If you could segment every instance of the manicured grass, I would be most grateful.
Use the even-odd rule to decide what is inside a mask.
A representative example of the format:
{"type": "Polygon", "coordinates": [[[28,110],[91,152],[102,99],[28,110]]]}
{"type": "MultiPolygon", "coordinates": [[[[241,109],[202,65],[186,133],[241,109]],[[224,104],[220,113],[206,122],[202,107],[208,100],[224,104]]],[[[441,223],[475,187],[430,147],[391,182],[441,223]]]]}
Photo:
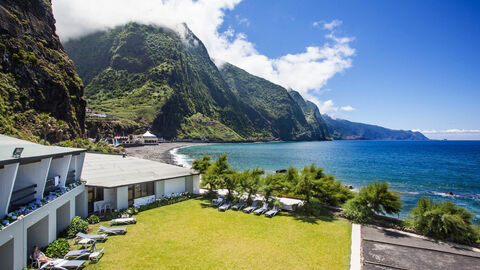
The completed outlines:
{"type": "MultiPolygon", "coordinates": [[[[142,212],[137,215],[137,224],[128,226],[128,233],[123,236],[112,236],[103,244],[99,242],[98,247],[105,247],[105,254],[98,264],[89,264],[85,269],[348,269],[349,263],[351,224],[343,220],[323,221],[319,219],[303,221],[284,213],[271,219],[266,217],[232,211],[222,212],[207,206],[207,201],[192,199],[187,201],[142,212]]],[[[92,227],[95,231],[103,223],[92,227]]]]}

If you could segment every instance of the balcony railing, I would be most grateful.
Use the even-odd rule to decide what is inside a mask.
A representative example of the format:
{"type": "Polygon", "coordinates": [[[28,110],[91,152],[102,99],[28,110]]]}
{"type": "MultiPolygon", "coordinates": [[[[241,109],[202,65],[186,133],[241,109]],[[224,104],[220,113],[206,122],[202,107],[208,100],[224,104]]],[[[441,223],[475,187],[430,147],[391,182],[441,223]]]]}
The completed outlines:
{"type": "Polygon", "coordinates": [[[22,219],[22,217],[31,213],[68,192],[73,189],[82,184],[81,181],[76,181],[63,188],[62,186],[54,191],[50,192],[41,199],[35,199],[33,195],[37,193],[34,189],[38,186],[36,185],[32,185],[16,190],[12,193],[12,199],[10,202],[9,213],[5,216],[0,225],[0,231],[17,220],[22,219]]]}
{"type": "Polygon", "coordinates": [[[26,204],[28,204],[34,201],[35,201],[36,187],[38,186],[35,184],[31,184],[33,185],[26,186],[16,190],[12,192],[11,198],[9,206],[9,212],[15,211],[16,210],[22,206],[26,204]]]}

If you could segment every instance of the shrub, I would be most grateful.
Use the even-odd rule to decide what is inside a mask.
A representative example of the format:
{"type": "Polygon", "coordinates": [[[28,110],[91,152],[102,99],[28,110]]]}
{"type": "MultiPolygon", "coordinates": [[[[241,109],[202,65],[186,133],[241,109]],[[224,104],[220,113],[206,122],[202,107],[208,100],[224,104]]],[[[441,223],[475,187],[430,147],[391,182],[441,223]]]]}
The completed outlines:
{"type": "Polygon", "coordinates": [[[354,198],[346,202],[343,213],[345,216],[349,218],[356,223],[358,223],[362,224],[367,222],[370,221],[374,213],[371,210],[365,202],[357,197],[354,198]]]}
{"type": "Polygon", "coordinates": [[[91,215],[87,218],[87,222],[90,224],[95,224],[100,222],[100,218],[97,216],[93,214],[91,215]]]}
{"type": "Polygon", "coordinates": [[[379,182],[375,181],[366,187],[362,187],[359,192],[354,198],[349,200],[345,205],[343,213],[349,218],[358,223],[364,223],[370,221],[375,214],[379,214],[383,215],[388,214],[397,214],[401,211],[402,202],[398,193],[389,191],[389,184],[386,182],[379,182]]]}
{"type": "Polygon", "coordinates": [[[457,206],[451,202],[434,202],[433,200],[423,197],[417,201],[417,206],[411,210],[411,214],[409,217],[409,221],[412,227],[419,232],[425,235],[445,240],[468,244],[474,244],[480,237],[478,229],[473,226],[471,221],[473,214],[465,209],[457,206]]]}
{"type": "Polygon", "coordinates": [[[103,220],[109,220],[117,218],[120,216],[119,212],[111,212],[107,213],[104,217],[103,220]]]}
{"type": "Polygon", "coordinates": [[[78,232],[87,233],[88,231],[88,222],[84,220],[82,220],[79,216],[75,216],[72,220],[66,231],[66,236],[69,238],[73,238],[78,232]]]}
{"type": "Polygon", "coordinates": [[[65,238],[59,238],[48,245],[48,246],[45,253],[46,256],[52,258],[62,258],[69,252],[70,248],[70,246],[68,242],[65,238]]]}

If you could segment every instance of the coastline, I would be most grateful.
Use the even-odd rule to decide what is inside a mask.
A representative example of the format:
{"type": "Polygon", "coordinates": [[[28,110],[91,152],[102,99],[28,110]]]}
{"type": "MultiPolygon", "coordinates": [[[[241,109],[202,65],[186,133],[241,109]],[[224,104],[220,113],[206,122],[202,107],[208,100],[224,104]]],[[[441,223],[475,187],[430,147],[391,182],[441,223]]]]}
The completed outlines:
{"type": "Polygon", "coordinates": [[[216,143],[205,143],[183,142],[169,142],[167,143],[161,143],[157,145],[153,145],[141,146],[126,148],[127,155],[150,160],[157,161],[173,165],[182,166],[185,164],[179,163],[174,153],[181,148],[192,146],[201,145],[210,145],[216,143]]]}

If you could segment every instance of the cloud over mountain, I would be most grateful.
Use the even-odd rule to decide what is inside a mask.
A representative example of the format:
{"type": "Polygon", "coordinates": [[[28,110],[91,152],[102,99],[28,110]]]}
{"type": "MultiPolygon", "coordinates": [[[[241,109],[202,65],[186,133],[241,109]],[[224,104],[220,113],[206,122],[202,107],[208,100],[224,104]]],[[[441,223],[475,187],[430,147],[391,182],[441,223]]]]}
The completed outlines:
{"type": "MultiPolygon", "coordinates": [[[[313,101],[322,109],[322,113],[338,110],[331,100],[323,101],[319,99],[322,89],[330,78],[352,66],[352,61],[355,51],[350,45],[352,38],[337,36],[335,29],[341,25],[341,21],[337,20],[321,25],[328,31],[325,35],[326,41],[322,46],[307,46],[303,52],[290,53],[277,58],[270,58],[256,50],[255,46],[244,33],[237,33],[232,27],[223,32],[219,31],[226,12],[233,9],[242,0],[139,0],[135,1],[127,0],[53,0],[53,6],[57,24],[57,32],[62,40],[80,37],[86,34],[134,21],[141,23],[158,25],[178,29],[178,25],[185,22],[204,43],[209,53],[219,66],[224,62],[229,62],[244,69],[253,74],[267,79],[282,86],[299,91],[305,98],[313,101]]],[[[244,23],[248,22],[247,18],[242,18],[244,23]]]]}

